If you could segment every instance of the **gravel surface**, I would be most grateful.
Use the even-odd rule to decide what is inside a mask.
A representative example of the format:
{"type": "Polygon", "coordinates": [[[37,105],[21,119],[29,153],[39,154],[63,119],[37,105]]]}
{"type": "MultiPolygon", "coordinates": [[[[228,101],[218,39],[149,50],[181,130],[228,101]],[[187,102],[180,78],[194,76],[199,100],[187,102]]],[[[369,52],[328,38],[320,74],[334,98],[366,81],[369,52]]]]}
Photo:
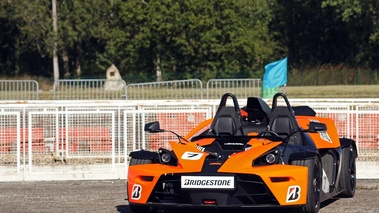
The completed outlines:
{"type": "MultiPolygon", "coordinates": [[[[126,200],[125,180],[114,180],[112,181],[59,181],[37,182],[0,182],[0,212],[4,213],[23,212],[35,213],[36,212],[52,212],[56,213],[61,212],[86,212],[109,213],[114,212],[131,213],[126,200]]],[[[379,212],[379,179],[375,180],[358,180],[357,185],[357,190],[354,198],[347,198],[333,199],[323,203],[320,213],[364,212],[369,213],[379,212]]],[[[270,212],[266,210],[261,212],[270,212]]]]}

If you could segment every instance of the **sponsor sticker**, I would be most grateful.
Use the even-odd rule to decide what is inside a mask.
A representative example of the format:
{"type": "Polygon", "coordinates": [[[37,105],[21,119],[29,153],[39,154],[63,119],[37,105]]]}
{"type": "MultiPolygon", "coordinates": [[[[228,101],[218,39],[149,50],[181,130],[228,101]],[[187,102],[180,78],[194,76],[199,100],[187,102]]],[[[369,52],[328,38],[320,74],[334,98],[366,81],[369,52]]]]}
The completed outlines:
{"type": "Polygon", "coordinates": [[[142,186],[138,184],[134,184],[132,188],[132,194],[131,199],[135,200],[139,200],[141,198],[142,190],[142,186]]]}
{"type": "Polygon", "coordinates": [[[330,143],[332,143],[332,141],[330,137],[327,132],[323,131],[324,132],[320,132],[320,135],[321,139],[322,139],[330,143]]]}
{"type": "Polygon", "coordinates": [[[203,155],[203,153],[191,152],[185,152],[181,157],[181,159],[188,160],[197,160],[201,159],[201,158],[203,155]]]}
{"type": "Polygon", "coordinates": [[[287,195],[286,202],[295,202],[299,200],[300,198],[300,193],[301,189],[299,185],[298,187],[297,185],[295,186],[290,186],[288,189],[287,195]]]}
{"type": "Polygon", "coordinates": [[[182,176],[181,179],[181,188],[194,189],[201,189],[199,188],[206,189],[234,189],[235,185],[234,176],[182,176]]]}

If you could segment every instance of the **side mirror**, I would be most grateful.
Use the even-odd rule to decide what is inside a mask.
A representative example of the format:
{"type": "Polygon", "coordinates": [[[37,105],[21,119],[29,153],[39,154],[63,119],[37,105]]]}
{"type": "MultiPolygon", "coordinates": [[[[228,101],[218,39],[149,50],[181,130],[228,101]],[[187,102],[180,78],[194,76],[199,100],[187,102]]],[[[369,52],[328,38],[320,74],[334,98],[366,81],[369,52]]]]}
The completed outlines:
{"type": "Polygon", "coordinates": [[[158,132],[162,132],[165,130],[161,129],[160,128],[160,123],[157,121],[153,122],[152,122],[145,124],[144,131],[152,133],[158,132]]]}
{"type": "Polygon", "coordinates": [[[323,123],[321,123],[312,121],[309,123],[309,127],[308,131],[311,132],[320,132],[325,131],[327,130],[327,126],[323,123]]]}

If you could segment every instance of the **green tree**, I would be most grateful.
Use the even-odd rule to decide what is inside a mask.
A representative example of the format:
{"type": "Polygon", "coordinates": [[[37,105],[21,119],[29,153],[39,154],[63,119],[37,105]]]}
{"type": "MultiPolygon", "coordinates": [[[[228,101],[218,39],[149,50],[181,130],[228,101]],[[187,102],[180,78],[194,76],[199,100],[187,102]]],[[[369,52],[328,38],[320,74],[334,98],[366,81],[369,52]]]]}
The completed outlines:
{"type": "Polygon", "coordinates": [[[102,66],[98,66],[99,64],[97,55],[103,51],[105,43],[103,43],[106,36],[106,26],[107,22],[110,17],[111,3],[103,0],[67,0],[63,1],[58,1],[57,12],[58,10],[58,48],[62,63],[64,76],[68,77],[72,75],[79,77],[82,75],[82,68],[84,65],[84,75],[96,75],[99,71],[99,67],[103,73],[106,67],[102,66]]]}
{"type": "Polygon", "coordinates": [[[326,8],[322,6],[322,0],[294,0],[282,1],[278,0],[273,8],[273,12],[275,16],[270,26],[272,33],[277,41],[286,46],[288,50],[289,62],[292,67],[299,67],[305,65],[314,64],[312,65],[347,63],[351,58],[351,53],[354,47],[349,37],[349,33],[345,23],[342,21],[341,17],[336,14],[336,10],[330,7],[326,8]]]}
{"type": "Polygon", "coordinates": [[[347,24],[348,34],[352,42],[355,46],[355,51],[353,51],[354,63],[357,66],[369,66],[373,68],[379,68],[379,60],[378,62],[379,54],[379,2],[376,0],[326,0],[322,3],[325,8],[332,7],[336,9],[338,15],[340,15],[343,21],[347,24]]]}
{"type": "Polygon", "coordinates": [[[105,53],[103,58],[112,59],[129,73],[145,72],[150,80],[154,80],[157,66],[160,65],[165,80],[173,79],[196,78],[207,79],[211,78],[254,77],[260,76],[264,63],[268,61],[278,47],[268,33],[268,27],[271,17],[269,1],[227,0],[219,1],[213,0],[205,3],[201,0],[153,1],[146,2],[134,0],[125,2],[121,1],[115,1],[114,9],[117,19],[112,22],[105,53]]]}
{"type": "Polygon", "coordinates": [[[49,47],[51,27],[51,23],[48,17],[49,11],[49,5],[48,1],[41,1],[5,0],[0,2],[0,19],[2,31],[0,40],[2,47],[2,58],[7,66],[3,66],[6,70],[2,72],[8,74],[11,69],[12,70],[9,74],[17,76],[24,73],[35,74],[40,73],[45,69],[36,69],[36,65],[43,62],[48,56],[51,51],[49,47]]]}

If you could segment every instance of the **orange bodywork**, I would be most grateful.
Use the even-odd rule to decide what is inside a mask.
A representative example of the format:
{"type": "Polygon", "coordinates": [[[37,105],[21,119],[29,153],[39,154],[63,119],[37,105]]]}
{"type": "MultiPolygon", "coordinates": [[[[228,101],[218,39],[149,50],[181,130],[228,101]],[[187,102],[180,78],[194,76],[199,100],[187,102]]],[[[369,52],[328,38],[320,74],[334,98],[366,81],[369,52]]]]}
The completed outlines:
{"type": "MultiPolygon", "coordinates": [[[[259,139],[255,138],[248,141],[252,148],[244,152],[239,152],[231,155],[227,161],[218,169],[218,173],[223,174],[254,174],[259,176],[263,179],[267,186],[278,201],[282,206],[291,205],[301,205],[306,203],[307,187],[307,177],[308,171],[307,167],[290,165],[281,165],[281,164],[265,166],[252,166],[252,161],[281,143],[279,142],[272,142],[265,139],[259,139]],[[300,198],[293,202],[287,202],[288,191],[292,186],[297,186],[300,190],[299,192],[300,198]]],[[[196,147],[196,143],[191,143],[181,144],[174,142],[170,142],[173,149],[180,160],[178,166],[170,166],[159,164],[150,164],[134,166],[129,166],[128,185],[128,194],[130,202],[137,203],[146,203],[159,178],[163,175],[179,173],[182,174],[200,172],[204,163],[205,159],[209,154],[199,151],[196,147]],[[134,200],[132,198],[132,187],[136,184],[140,185],[142,190],[141,197],[134,200]],[[192,160],[186,160],[181,158],[185,152],[197,153],[201,155],[196,161],[192,160]],[[153,177],[152,181],[143,179],[149,176],[153,177]]],[[[205,138],[198,141],[198,144],[206,144],[210,143],[215,139],[209,138],[205,138]]]]}
{"type": "MultiPolygon", "coordinates": [[[[217,160],[222,158],[214,153],[205,151],[204,147],[211,146],[216,140],[216,136],[212,137],[199,137],[191,143],[190,139],[210,129],[213,119],[209,119],[204,121],[191,131],[179,142],[170,142],[171,150],[173,150],[177,159],[177,164],[173,165],[168,165],[161,163],[154,163],[133,165],[129,166],[128,173],[128,181],[127,190],[130,203],[139,204],[146,204],[158,183],[160,178],[176,174],[191,177],[191,175],[197,174],[201,177],[207,177],[206,175],[214,177],[228,177],[237,182],[234,178],[239,175],[249,175],[261,178],[263,182],[262,187],[268,188],[270,196],[275,198],[280,206],[297,206],[306,204],[307,200],[308,186],[308,167],[293,165],[287,158],[286,164],[284,160],[269,164],[260,164],[255,162],[266,157],[274,150],[281,157],[289,157],[292,153],[287,155],[280,155],[279,146],[285,146],[285,150],[289,142],[284,140],[271,140],[267,137],[259,136],[257,132],[253,131],[243,135],[247,139],[243,142],[244,147],[240,150],[228,149],[222,162],[217,160]],[[214,173],[210,173],[201,174],[204,164],[214,173]],[[205,161],[210,154],[214,161],[205,161]],[[136,191],[138,196],[133,195],[136,191]]],[[[308,150],[308,147],[302,150],[302,156],[308,154],[314,156],[310,157],[307,155],[304,159],[317,158],[319,149],[334,149],[341,146],[340,141],[335,124],[332,119],[313,116],[296,116],[298,124],[302,132],[310,137],[318,150],[311,146],[314,150],[308,150]],[[319,124],[316,126],[326,131],[313,132],[307,131],[311,122],[322,123],[326,125],[327,129],[321,128],[319,124]]],[[[239,141],[226,141],[238,145],[239,141]]],[[[196,191],[206,190],[195,188],[196,191]]],[[[211,196],[208,202],[213,202],[211,196]]],[[[296,152],[297,148],[295,147],[293,152],[296,152]]],[[[228,188],[222,188],[222,190],[228,190],[228,188]]],[[[247,116],[246,111],[243,116],[247,116]]],[[[180,183],[184,183],[183,178],[180,183]]],[[[194,188],[186,189],[184,190],[191,190],[194,188]]]]}
{"type": "Polygon", "coordinates": [[[203,130],[208,127],[209,127],[213,120],[213,118],[209,119],[208,119],[202,122],[198,125],[185,136],[184,138],[188,140],[192,137],[196,135],[194,134],[198,134],[202,132],[200,131],[203,130]]]}
{"type": "Polygon", "coordinates": [[[327,127],[327,131],[323,132],[315,133],[311,133],[309,134],[311,138],[312,138],[317,148],[317,149],[332,148],[336,148],[340,146],[339,135],[338,137],[337,129],[333,120],[329,118],[325,118],[309,116],[297,116],[297,120],[301,128],[306,129],[310,128],[309,127],[309,122],[312,121],[316,121],[320,123],[324,123],[327,127]]]}

